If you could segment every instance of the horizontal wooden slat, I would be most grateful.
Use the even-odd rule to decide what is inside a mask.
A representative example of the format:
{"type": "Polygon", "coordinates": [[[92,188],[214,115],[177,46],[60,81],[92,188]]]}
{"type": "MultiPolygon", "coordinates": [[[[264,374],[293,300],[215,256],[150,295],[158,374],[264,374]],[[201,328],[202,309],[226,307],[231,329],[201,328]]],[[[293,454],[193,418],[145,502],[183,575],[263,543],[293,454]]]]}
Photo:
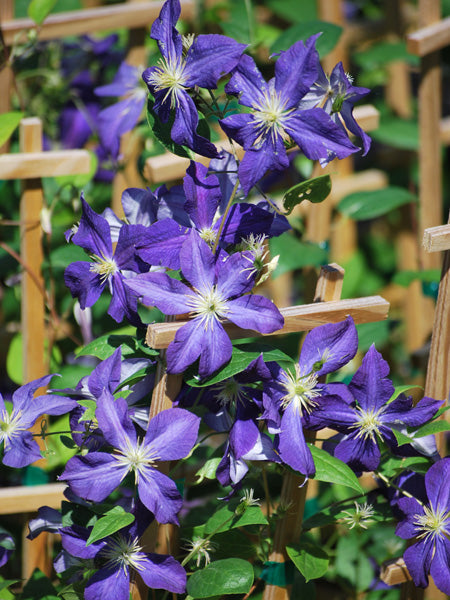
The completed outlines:
{"type": "MultiPolygon", "coordinates": [[[[371,297],[334,301],[289,307],[280,309],[285,319],[285,324],[283,328],[273,334],[261,334],[252,330],[244,330],[229,322],[223,323],[226,330],[231,339],[236,339],[264,335],[275,335],[310,330],[319,325],[341,321],[351,314],[356,324],[380,321],[386,319],[388,314],[389,304],[385,299],[379,296],[371,296],[371,297]]],[[[187,321],[176,321],[178,322],[152,324],[148,326],[146,339],[146,343],[151,347],[157,349],[167,348],[177,332],[187,321]]]]}
{"type": "Polygon", "coordinates": [[[360,192],[371,191],[381,189],[388,185],[388,178],[385,172],[377,169],[369,169],[365,171],[356,172],[348,176],[331,175],[332,181],[332,189],[330,194],[330,198],[333,204],[337,203],[346,196],[355,192],[360,192]]]}
{"type": "MultiPolygon", "coordinates": [[[[149,27],[158,16],[163,5],[163,0],[155,0],[151,2],[129,3],[54,14],[49,16],[39,29],[38,38],[42,40],[56,39],[68,36],[87,34],[94,34],[100,31],[124,28],[133,29],[149,27]]],[[[35,27],[35,23],[31,19],[23,18],[4,22],[1,26],[6,46],[12,45],[17,39],[21,39],[23,33],[35,27]]],[[[194,0],[181,0],[183,18],[192,18],[195,6],[194,0]]]]}
{"type": "Polygon", "coordinates": [[[91,161],[89,152],[85,150],[59,150],[57,151],[44,151],[40,152],[7,154],[0,156],[0,179],[28,179],[32,178],[82,174],[90,173],[91,161]]]}
{"type": "Polygon", "coordinates": [[[447,18],[422,28],[407,36],[407,48],[410,53],[422,57],[428,54],[442,49],[450,44],[450,17],[447,18]]]}
{"type": "Polygon", "coordinates": [[[8,487],[0,489],[0,515],[13,514],[17,514],[31,512],[35,512],[42,506],[49,506],[52,508],[59,508],[64,497],[63,494],[68,485],[61,483],[46,484],[33,486],[20,486],[8,487]]]}
{"type": "Polygon", "coordinates": [[[355,107],[353,111],[353,115],[361,128],[367,132],[375,130],[379,127],[380,114],[378,110],[372,105],[367,104],[355,107]]]}
{"type": "Polygon", "coordinates": [[[407,568],[403,558],[398,558],[388,563],[382,567],[380,575],[380,579],[385,583],[390,586],[399,584],[404,583],[412,579],[407,568]]]}
{"type": "Polygon", "coordinates": [[[428,252],[437,252],[441,251],[450,250],[450,225],[443,225],[425,229],[423,237],[423,245],[428,252]]]}
{"type": "Polygon", "coordinates": [[[446,145],[450,145],[450,117],[446,117],[440,120],[440,137],[442,144],[446,145]]]}

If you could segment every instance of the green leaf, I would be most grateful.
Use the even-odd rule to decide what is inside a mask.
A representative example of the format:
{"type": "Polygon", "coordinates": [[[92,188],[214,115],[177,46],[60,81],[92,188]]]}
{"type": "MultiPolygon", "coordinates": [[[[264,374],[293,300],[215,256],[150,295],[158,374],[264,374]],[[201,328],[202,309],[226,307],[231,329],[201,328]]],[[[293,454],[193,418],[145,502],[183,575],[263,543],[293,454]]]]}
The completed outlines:
{"type": "Polygon", "coordinates": [[[16,384],[21,385],[24,383],[23,378],[22,351],[22,334],[15,334],[11,340],[8,348],[6,360],[6,370],[9,378],[16,384]]]}
{"type": "Polygon", "coordinates": [[[44,261],[43,266],[44,270],[48,268],[51,263],[52,268],[66,268],[71,262],[80,261],[86,261],[86,252],[80,247],[73,244],[69,244],[67,245],[59,246],[51,252],[49,261],[47,257],[44,261]]]}
{"type": "Polygon", "coordinates": [[[292,359],[287,355],[281,351],[264,345],[256,344],[247,344],[243,345],[234,345],[230,362],[214,376],[206,380],[199,380],[198,375],[192,375],[192,369],[188,371],[186,382],[193,387],[202,387],[209,386],[229,378],[243,371],[251,362],[259,357],[262,351],[265,362],[274,361],[284,363],[292,363],[292,359]]]}
{"type": "Polygon", "coordinates": [[[340,536],[337,546],[335,567],[337,574],[349,581],[358,592],[368,588],[374,576],[374,571],[368,558],[361,550],[358,545],[356,535],[340,536]]]}
{"type": "Polygon", "coordinates": [[[98,164],[98,159],[97,155],[93,152],[89,150],[90,160],[90,168],[88,173],[81,174],[67,175],[55,177],[56,182],[61,186],[68,185],[73,185],[74,187],[81,188],[85,187],[93,178],[97,172],[98,164]]]}
{"type": "Polygon", "coordinates": [[[299,183],[288,190],[283,197],[283,206],[287,214],[289,215],[295,207],[303,201],[307,200],[313,203],[319,203],[326,199],[330,193],[332,185],[330,175],[324,175],[299,183]]]}
{"type": "Polygon", "coordinates": [[[29,5],[28,10],[28,15],[37,25],[41,25],[56,4],[58,0],[32,0],[29,5]]]}
{"type": "Polygon", "coordinates": [[[384,117],[381,121],[379,127],[371,133],[372,138],[380,143],[396,148],[417,151],[419,148],[419,140],[418,125],[416,121],[409,121],[401,119],[397,117],[384,117]]]}
{"type": "Polygon", "coordinates": [[[395,429],[392,429],[392,433],[393,432],[395,437],[399,447],[407,444],[411,444],[412,440],[412,438],[405,434],[395,429]]]}
{"type": "MultiPolygon", "coordinates": [[[[77,351],[77,356],[90,355],[95,356],[103,360],[111,356],[116,349],[120,346],[122,347],[122,357],[130,356],[135,354],[138,348],[140,343],[136,338],[136,329],[132,327],[126,327],[116,330],[116,334],[106,334],[96,339],[77,351]]],[[[159,351],[147,348],[146,353],[150,355],[158,355],[159,351]]]]}
{"type": "Polygon", "coordinates": [[[156,114],[153,109],[154,101],[150,96],[147,103],[147,117],[148,123],[152,131],[155,136],[167,150],[175,154],[184,158],[194,159],[195,156],[193,151],[172,141],[171,132],[174,121],[174,111],[171,111],[170,117],[166,123],[163,123],[156,114]]]}
{"type": "Polygon", "coordinates": [[[394,61],[405,61],[418,66],[420,61],[419,58],[409,53],[407,49],[406,42],[402,41],[396,42],[384,42],[373,44],[366,50],[354,53],[353,57],[357,65],[366,70],[371,70],[388,64],[394,61]]]}
{"type": "Polygon", "coordinates": [[[441,432],[450,431],[450,422],[443,420],[436,420],[426,424],[415,431],[413,437],[418,438],[424,437],[428,435],[436,434],[441,432]]]}
{"type": "Polygon", "coordinates": [[[408,287],[412,282],[418,280],[422,282],[427,283],[439,282],[440,280],[441,273],[439,269],[431,269],[427,270],[419,271],[411,270],[407,270],[396,273],[392,279],[393,283],[400,285],[404,287],[408,287]]]}
{"type": "Polygon", "coordinates": [[[329,558],[326,552],[318,545],[314,543],[303,541],[294,547],[288,546],[286,548],[287,553],[297,568],[305,578],[306,582],[312,579],[316,579],[327,573],[329,562],[329,558]]]}
{"type": "Polygon", "coordinates": [[[355,220],[363,220],[375,218],[386,214],[396,208],[417,201],[416,197],[404,188],[392,186],[377,190],[362,192],[356,192],[345,197],[337,204],[337,209],[340,213],[349,217],[355,220]]]}
{"type": "Polygon", "coordinates": [[[328,253],[327,249],[317,244],[299,241],[291,232],[286,232],[281,235],[270,239],[269,244],[271,256],[280,255],[278,265],[271,277],[275,278],[287,272],[309,266],[320,266],[328,262],[328,253]]]}
{"type": "Polygon", "coordinates": [[[128,513],[120,506],[116,506],[95,522],[86,544],[87,546],[116,532],[132,523],[135,519],[134,515],[128,513]]]}
{"type": "Polygon", "coordinates": [[[399,395],[404,393],[412,389],[424,389],[420,386],[416,385],[403,385],[401,386],[396,386],[394,390],[394,392],[388,402],[391,402],[396,399],[399,395]]]}
{"type": "Polygon", "coordinates": [[[242,515],[235,514],[235,508],[239,503],[235,501],[227,504],[221,508],[209,518],[205,525],[205,534],[208,535],[214,532],[218,533],[247,525],[267,525],[268,521],[258,506],[249,506],[242,515]]]}
{"type": "Polygon", "coordinates": [[[194,600],[218,596],[236,594],[245,594],[249,592],[253,583],[254,575],[252,564],[244,560],[236,558],[231,558],[213,562],[203,569],[195,572],[189,579],[187,585],[187,592],[194,600]]]}
{"type": "Polygon", "coordinates": [[[312,21],[317,20],[317,4],[316,0],[302,0],[301,6],[301,10],[298,10],[299,7],[298,0],[266,0],[267,6],[278,16],[290,22],[312,21]]]}
{"type": "Polygon", "coordinates": [[[382,472],[386,477],[393,478],[404,470],[409,469],[422,474],[426,473],[432,463],[429,458],[422,456],[405,457],[407,458],[391,456],[391,457],[384,461],[382,465],[382,472]]]}
{"type": "Polygon", "coordinates": [[[356,476],[349,466],[340,460],[332,456],[322,449],[315,446],[314,444],[309,443],[307,444],[311,451],[316,469],[316,473],[314,479],[321,481],[329,482],[344,485],[353,489],[361,493],[365,493],[356,476]]]}
{"type": "Polygon", "coordinates": [[[35,570],[25,586],[21,596],[21,600],[58,600],[57,592],[50,580],[38,569],[35,570]]]}
{"type": "Polygon", "coordinates": [[[217,467],[221,461],[221,457],[215,457],[206,461],[204,465],[197,471],[195,475],[198,479],[195,483],[199,484],[206,478],[211,480],[215,479],[217,467]]]}
{"type": "Polygon", "coordinates": [[[311,36],[321,32],[323,34],[316,40],[316,47],[321,58],[331,51],[335,46],[339,40],[340,36],[342,32],[342,28],[337,25],[322,21],[316,20],[296,24],[284,31],[270,48],[271,53],[276,53],[286,50],[295,43],[300,40],[305,40],[311,36]]]}
{"type": "Polygon", "coordinates": [[[0,146],[2,146],[10,137],[19,124],[21,119],[24,117],[24,113],[15,111],[0,114],[0,146]]]}
{"type": "Polygon", "coordinates": [[[354,503],[350,501],[347,503],[339,503],[339,505],[330,504],[331,505],[321,509],[317,512],[306,519],[303,523],[302,527],[304,531],[319,527],[322,527],[336,522],[341,518],[345,516],[345,511],[354,508],[354,503]]]}
{"type": "Polygon", "coordinates": [[[356,326],[358,334],[358,348],[359,352],[364,352],[368,350],[373,343],[379,349],[388,341],[390,336],[389,331],[389,325],[387,320],[382,321],[371,323],[364,323],[356,326]]]}

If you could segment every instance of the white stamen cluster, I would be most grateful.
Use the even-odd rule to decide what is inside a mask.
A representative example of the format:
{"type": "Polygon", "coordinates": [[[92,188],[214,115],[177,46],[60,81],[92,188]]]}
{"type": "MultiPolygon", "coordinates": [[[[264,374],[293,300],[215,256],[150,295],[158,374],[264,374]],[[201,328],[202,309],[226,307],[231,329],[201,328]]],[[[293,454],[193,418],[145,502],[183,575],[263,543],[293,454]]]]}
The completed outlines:
{"type": "Polygon", "coordinates": [[[217,384],[214,388],[216,392],[216,398],[220,405],[224,407],[227,407],[231,405],[235,405],[239,402],[244,403],[245,393],[243,390],[243,386],[235,379],[232,377],[217,384]]]}
{"type": "Polygon", "coordinates": [[[202,228],[199,233],[201,238],[210,245],[213,245],[216,241],[217,236],[217,232],[212,228],[202,228]]]}
{"type": "Polygon", "coordinates": [[[188,550],[192,557],[196,557],[196,566],[199,567],[203,558],[205,567],[211,562],[210,556],[210,552],[215,552],[216,546],[212,542],[207,539],[199,537],[194,537],[193,540],[186,541],[185,549],[188,550]]]}
{"type": "Polygon", "coordinates": [[[143,474],[147,468],[155,468],[155,462],[160,459],[155,452],[150,446],[138,442],[134,447],[128,439],[127,442],[127,448],[116,451],[119,453],[113,455],[117,462],[117,467],[127,467],[127,473],[134,470],[136,485],[139,480],[139,476],[143,474]]]}
{"type": "Polygon", "coordinates": [[[421,538],[431,539],[433,541],[438,537],[450,539],[450,510],[438,507],[435,509],[430,506],[424,506],[424,514],[415,514],[413,522],[416,527],[418,537],[421,538]]]}
{"type": "Polygon", "coordinates": [[[246,507],[246,508],[252,506],[261,506],[261,503],[259,498],[254,498],[254,489],[252,488],[248,490],[244,490],[244,496],[240,499],[240,503],[246,507]]]}
{"type": "Polygon", "coordinates": [[[160,59],[156,67],[149,77],[147,83],[154,87],[155,92],[166,91],[163,101],[164,103],[169,97],[170,101],[170,105],[172,109],[179,106],[178,93],[185,89],[186,84],[185,63],[178,57],[173,58],[169,57],[160,59]]]}
{"type": "Polygon", "coordinates": [[[20,422],[22,415],[21,411],[17,411],[13,409],[10,415],[6,410],[0,412],[0,443],[5,440],[12,439],[17,433],[26,429],[24,426],[20,426],[20,422]]]}
{"type": "Polygon", "coordinates": [[[189,304],[192,308],[192,312],[195,317],[200,317],[200,321],[206,331],[211,323],[225,317],[228,311],[227,304],[227,300],[217,289],[215,285],[202,292],[196,291],[196,295],[189,296],[189,304]]]}
{"type": "Polygon", "coordinates": [[[126,573],[129,567],[141,572],[145,567],[142,563],[145,559],[142,548],[138,542],[138,538],[131,539],[119,534],[109,539],[107,544],[104,549],[102,549],[101,555],[106,559],[108,564],[112,567],[118,567],[126,573]]]}
{"type": "Polygon", "coordinates": [[[265,90],[263,93],[263,97],[258,103],[254,103],[253,108],[254,125],[260,130],[258,141],[262,142],[266,136],[270,134],[274,143],[277,137],[281,136],[283,140],[287,140],[289,136],[287,132],[288,127],[287,122],[292,110],[286,110],[286,100],[282,101],[281,94],[277,92],[272,86],[269,91],[265,90]]]}
{"type": "Polygon", "coordinates": [[[349,428],[358,429],[357,437],[362,437],[366,439],[370,437],[372,441],[375,441],[377,435],[382,440],[382,436],[379,429],[381,422],[379,418],[384,408],[377,410],[364,410],[361,406],[357,406],[357,410],[359,415],[355,423],[349,428]]]}
{"type": "Polygon", "coordinates": [[[100,257],[96,255],[92,255],[91,258],[96,262],[90,263],[90,271],[98,274],[102,283],[106,281],[113,275],[118,271],[118,266],[113,258],[100,257]]]}
{"type": "Polygon", "coordinates": [[[373,521],[372,517],[374,516],[374,509],[372,505],[367,503],[362,504],[362,505],[355,501],[355,512],[343,511],[347,516],[342,518],[342,521],[349,526],[349,529],[352,529],[356,526],[367,530],[367,525],[373,521]]]}
{"type": "Polygon", "coordinates": [[[286,409],[292,402],[296,411],[302,416],[304,411],[309,414],[318,403],[313,399],[320,396],[320,392],[317,388],[318,376],[314,373],[303,375],[300,368],[299,364],[295,364],[295,374],[288,372],[285,382],[280,385],[287,391],[286,395],[282,398],[281,403],[282,408],[286,409]]]}

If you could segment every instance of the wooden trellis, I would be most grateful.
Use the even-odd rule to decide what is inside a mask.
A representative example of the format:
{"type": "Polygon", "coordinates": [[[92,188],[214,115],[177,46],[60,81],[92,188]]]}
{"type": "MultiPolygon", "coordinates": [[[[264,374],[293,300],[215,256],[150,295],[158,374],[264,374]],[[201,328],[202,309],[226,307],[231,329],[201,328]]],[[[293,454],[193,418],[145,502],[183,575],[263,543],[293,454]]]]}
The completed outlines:
{"type": "MultiPolygon", "coordinates": [[[[45,346],[46,332],[45,304],[47,299],[41,269],[43,260],[41,214],[44,204],[44,198],[41,177],[89,173],[91,164],[89,152],[82,150],[54,151],[42,152],[42,125],[40,120],[35,117],[21,120],[20,127],[20,153],[0,155],[0,179],[23,179],[23,191],[20,203],[20,260],[24,270],[22,274],[22,290],[21,315],[23,378],[26,382],[45,376],[48,371],[45,346]]],[[[61,487],[58,483],[57,487],[44,486],[39,491],[34,488],[9,488],[0,490],[0,514],[21,513],[29,512],[30,506],[35,507],[41,494],[55,494],[55,501],[61,499],[61,487]]],[[[51,567],[46,535],[30,542],[24,546],[23,573],[25,577],[29,576],[36,566],[47,572],[51,567]]]]}

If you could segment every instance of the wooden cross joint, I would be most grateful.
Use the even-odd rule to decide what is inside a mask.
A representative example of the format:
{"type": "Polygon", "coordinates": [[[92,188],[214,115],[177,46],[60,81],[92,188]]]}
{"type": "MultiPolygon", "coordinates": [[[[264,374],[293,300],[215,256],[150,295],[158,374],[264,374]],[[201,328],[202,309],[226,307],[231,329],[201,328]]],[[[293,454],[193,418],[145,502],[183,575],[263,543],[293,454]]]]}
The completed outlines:
{"type": "Polygon", "coordinates": [[[450,44],[450,16],[448,18],[435,22],[414,32],[407,36],[407,48],[409,52],[417,56],[422,57],[442,49],[450,44]]]}
{"type": "Polygon", "coordinates": [[[445,225],[427,228],[424,230],[423,241],[423,245],[427,252],[437,252],[441,251],[450,250],[450,224],[445,225]]]}
{"type": "Polygon", "coordinates": [[[386,584],[391,586],[411,581],[411,577],[404,561],[403,558],[397,558],[387,563],[382,567],[380,575],[380,579],[386,584]]]}

